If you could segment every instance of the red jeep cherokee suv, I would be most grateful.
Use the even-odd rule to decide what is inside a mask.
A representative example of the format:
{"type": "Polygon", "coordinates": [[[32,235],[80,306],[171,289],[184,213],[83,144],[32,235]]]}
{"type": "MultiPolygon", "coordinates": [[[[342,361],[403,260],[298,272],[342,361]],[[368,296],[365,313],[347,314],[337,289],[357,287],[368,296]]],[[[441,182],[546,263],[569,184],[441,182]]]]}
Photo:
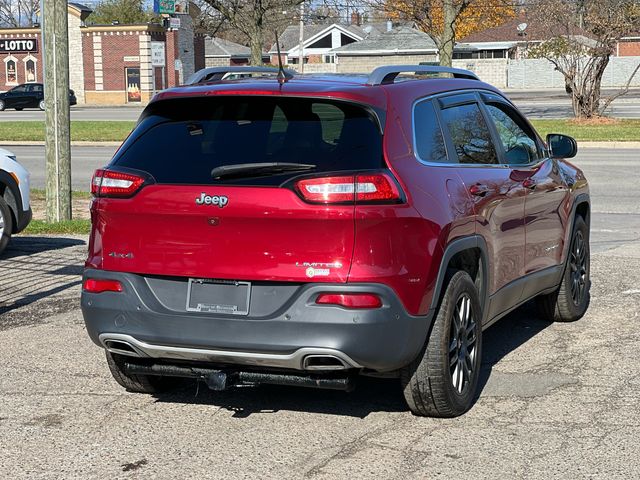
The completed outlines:
{"type": "Polygon", "coordinates": [[[92,229],[83,282],[82,309],[90,338],[106,350],[108,365],[117,382],[131,391],[154,393],[169,387],[172,376],[200,379],[216,391],[235,385],[268,383],[350,390],[355,375],[399,376],[408,405],[414,414],[444,417],[458,416],[470,408],[476,395],[482,352],[482,330],[534,297],[548,320],[573,321],[585,314],[589,300],[589,185],[579,169],[563,159],[576,155],[576,141],[561,135],[549,135],[546,144],[507,98],[468,71],[415,65],[376,68],[369,76],[285,76],[249,66],[236,81],[218,80],[229,68],[207,69],[197,73],[190,85],[163,91],[146,107],[136,127],[106,168],[97,171],[92,181],[92,229]]]}

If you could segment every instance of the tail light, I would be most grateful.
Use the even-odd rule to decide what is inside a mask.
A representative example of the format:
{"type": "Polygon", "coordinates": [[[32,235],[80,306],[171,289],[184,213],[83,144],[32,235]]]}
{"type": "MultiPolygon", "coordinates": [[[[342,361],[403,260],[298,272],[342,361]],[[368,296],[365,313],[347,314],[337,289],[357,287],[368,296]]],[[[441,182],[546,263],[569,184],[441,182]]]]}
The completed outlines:
{"type": "Polygon", "coordinates": [[[87,279],[83,285],[83,290],[90,293],[115,292],[123,292],[123,287],[120,281],[113,280],[87,279]]]}
{"type": "Polygon", "coordinates": [[[382,301],[377,295],[368,293],[347,293],[343,294],[323,293],[316,298],[316,304],[335,305],[353,309],[374,309],[382,307],[382,301]]]}
{"type": "Polygon", "coordinates": [[[336,176],[302,179],[296,182],[295,187],[303,199],[309,202],[330,204],[335,203],[397,203],[403,200],[400,190],[393,178],[388,173],[370,173],[346,176],[336,176]]]}
{"type": "Polygon", "coordinates": [[[91,184],[91,193],[97,197],[129,197],[136,193],[143,185],[148,180],[144,176],[132,173],[100,169],[95,171],[91,184]]]}

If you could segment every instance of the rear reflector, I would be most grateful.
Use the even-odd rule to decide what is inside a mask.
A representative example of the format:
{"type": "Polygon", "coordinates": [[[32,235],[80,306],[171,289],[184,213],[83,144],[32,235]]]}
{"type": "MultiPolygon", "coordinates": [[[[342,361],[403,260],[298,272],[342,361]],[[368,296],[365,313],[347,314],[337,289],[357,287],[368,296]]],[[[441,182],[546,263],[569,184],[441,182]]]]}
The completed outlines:
{"type": "Polygon", "coordinates": [[[91,192],[94,196],[107,197],[127,197],[132,196],[135,192],[141,188],[145,181],[144,177],[135,174],[99,169],[95,171],[91,184],[91,192]]]}
{"type": "Polygon", "coordinates": [[[86,279],[83,285],[83,290],[90,293],[115,292],[122,292],[123,290],[122,284],[118,281],[112,280],[86,279]]]}
{"type": "Polygon", "coordinates": [[[359,309],[372,309],[379,308],[383,305],[381,300],[376,294],[362,293],[336,294],[329,293],[321,293],[316,300],[316,304],[321,304],[338,305],[346,308],[359,309]]]}
{"type": "Polygon", "coordinates": [[[305,201],[316,203],[350,203],[354,202],[363,203],[373,202],[378,203],[395,203],[401,200],[400,192],[394,180],[388,175],[384,173],[374,173],[351,176],[343,176],[312,178],[299,180],[296,184],[296,189],[305,201]]]}

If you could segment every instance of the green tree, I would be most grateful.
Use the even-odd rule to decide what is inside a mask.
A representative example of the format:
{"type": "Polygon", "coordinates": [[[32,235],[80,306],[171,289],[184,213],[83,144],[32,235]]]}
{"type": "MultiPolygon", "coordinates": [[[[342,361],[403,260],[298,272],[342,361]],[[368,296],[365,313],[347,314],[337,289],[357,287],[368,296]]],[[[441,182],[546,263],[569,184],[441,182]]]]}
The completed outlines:
{"type": "Polygon", "coordinates": [[[102,24],[110,24],[115,21],[121,24],[127,24],[146,23],[153,22],[158,20],[153,11],[147,8],[144,0],[103,0],[97,6],[93,13],[87,19],[87,23],[102,24]]]}

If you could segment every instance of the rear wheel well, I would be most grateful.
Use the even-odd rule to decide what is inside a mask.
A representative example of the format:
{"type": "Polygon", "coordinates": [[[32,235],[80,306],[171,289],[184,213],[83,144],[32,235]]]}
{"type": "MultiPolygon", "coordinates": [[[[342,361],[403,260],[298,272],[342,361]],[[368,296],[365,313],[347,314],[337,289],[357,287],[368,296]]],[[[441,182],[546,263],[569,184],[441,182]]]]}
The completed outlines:
{"type": "Polygon", "coordinates": [[[467,272],[473,281],[477,289],[482,305],[484,302],[486,285],[485,284],[484,271],[486,267],[483,262],[481,249],[476,247],[463,250],[454,254],[447,264],[447,269],[455,271],[463,271],[467,272]]]}

